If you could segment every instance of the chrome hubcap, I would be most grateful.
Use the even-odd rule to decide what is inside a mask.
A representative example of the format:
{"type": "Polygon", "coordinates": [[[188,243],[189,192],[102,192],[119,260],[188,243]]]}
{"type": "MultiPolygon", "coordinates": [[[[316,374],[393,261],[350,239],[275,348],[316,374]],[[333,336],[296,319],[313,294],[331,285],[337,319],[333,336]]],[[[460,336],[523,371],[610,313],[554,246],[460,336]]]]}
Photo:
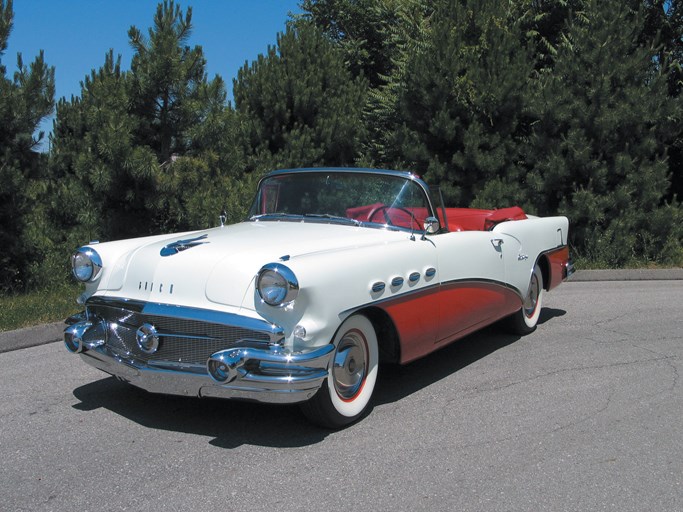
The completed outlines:
{"type": "Polygon", "coordinates": [[[335,389],[338,395],[344,400],[351,400],[359,393],[365,380],[367,373],[367,351],[365,339],[360,331],[349,331],[342,339],[339,343],[334,358],[332,370],[332,377],[335,389]]]}
{"type": "Polygon", "coordinates": [[[534,312],[535,312],[540,292],[539,280],[538,279],[536,273],[533,273],[531,279],[530,287],[529,292],[524,302],[523,306],[525,315],[529,317],[533,316],[534,312]]]}

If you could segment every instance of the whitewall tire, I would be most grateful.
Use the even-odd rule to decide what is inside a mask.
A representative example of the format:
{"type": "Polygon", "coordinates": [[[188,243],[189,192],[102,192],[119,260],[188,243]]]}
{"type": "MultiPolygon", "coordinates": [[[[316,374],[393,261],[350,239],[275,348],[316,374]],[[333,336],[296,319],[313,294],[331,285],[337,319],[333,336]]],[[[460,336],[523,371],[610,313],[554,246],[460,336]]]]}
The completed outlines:
{"type": "Polygon", "coordinates": [[[344,321],[338,330],[334,340],[335,350],[331,360],[327,379],[313,398],[301,405],[304,414],[315,423],[330,428],[340,428],[360,418],[368,408],[375,386],[378,370],[378,343],[374,327],[368,318],[360,314],[356,314],[344,321]]]}
{"type": "Polygon", "coordinates": [[[535,330],[539,319],[543,303],[544,293],[545,293],[542,272],[537,264],[533,270],[526,296],[520,310],[511,316],[509,324],[512,332],[522,335],[529,334],[535,330]]]}

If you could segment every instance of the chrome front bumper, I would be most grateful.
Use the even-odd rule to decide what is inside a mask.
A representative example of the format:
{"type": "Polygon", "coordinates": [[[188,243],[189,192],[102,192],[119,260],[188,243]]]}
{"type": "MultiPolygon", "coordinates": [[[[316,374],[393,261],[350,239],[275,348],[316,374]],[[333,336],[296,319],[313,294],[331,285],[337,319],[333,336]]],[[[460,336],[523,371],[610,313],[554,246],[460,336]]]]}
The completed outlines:
{"type": "MultiPolygon", "coordinates": [[[[64,331],[64,341],[66,348],[71,352],[79,354],[86,363],[131,384],[150,392],[188,396],[240,399],[271,403],[294,403],[308,400],[317,392],[328,374],[328,367],[334,348],[332,344],[302,352],[289,352],[278,344],[260,348],[252,346],[232,346],[212,353],[204,363],[177,361],[145,359],[137,353],[126,353],[117,348],[116,329],[121,330],[120,326],[97,317],[88,319],[82,316],[64,331]]],[[[165,343],[162,335],[158,343],[165,343]]]]}

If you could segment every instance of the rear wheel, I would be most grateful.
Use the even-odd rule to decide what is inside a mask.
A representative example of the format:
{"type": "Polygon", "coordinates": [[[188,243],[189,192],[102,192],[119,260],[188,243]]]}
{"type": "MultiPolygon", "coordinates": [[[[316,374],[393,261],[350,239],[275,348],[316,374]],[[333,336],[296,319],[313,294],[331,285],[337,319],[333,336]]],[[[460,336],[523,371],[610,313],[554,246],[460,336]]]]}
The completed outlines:
{"type": "Polygon", "coordinates": [[[510,330],[516,334],[524,335],[533,332],[536,328],[542,307],[544,292],[544,286],[542,273],[538,265],[536,265],[532,274],[528,290],[521,309],[509,318],[509,324],[510,330]]]}
{"type": "Polygon", "coordinates": [[[301,405],[302,412],[313,422],[328,428],[340,428],[349,424],[361,417],[367,409],[374,390],[378,368],[378,347],[376,333],[368,317],[358,314],[350,317],[343,322],[335,337],[334,343],[336,348],[331,361],[327,378],[314,397],[301,405]]]}

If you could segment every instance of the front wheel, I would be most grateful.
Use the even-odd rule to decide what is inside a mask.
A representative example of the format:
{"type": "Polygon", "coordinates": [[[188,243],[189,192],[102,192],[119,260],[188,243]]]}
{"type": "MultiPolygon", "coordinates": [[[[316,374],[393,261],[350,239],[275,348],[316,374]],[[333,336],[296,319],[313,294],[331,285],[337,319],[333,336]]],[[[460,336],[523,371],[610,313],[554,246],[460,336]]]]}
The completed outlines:
{"type": "Polygon", "coordinates": [[[378,369],[378,344],[376,334],[370,319],[357,313],[344,321],[336,334],[334,341],[335,349],[328,372],[328,377],[313,398],[301,405],[302,412],[313,422],[328,428],[341,428],[360,418],[367,409],[374,390],[378,369]]]}
{"type": "Polygon", "coordinates": [[[512,332],[516,334],[523,335],[533,332],[536,328],[542,307],[544,292],[544,286],[542,273],[538,265],[536,265],[532,274],[528,290],[521,309],[510,317],[508,324],[512,332]]]}

